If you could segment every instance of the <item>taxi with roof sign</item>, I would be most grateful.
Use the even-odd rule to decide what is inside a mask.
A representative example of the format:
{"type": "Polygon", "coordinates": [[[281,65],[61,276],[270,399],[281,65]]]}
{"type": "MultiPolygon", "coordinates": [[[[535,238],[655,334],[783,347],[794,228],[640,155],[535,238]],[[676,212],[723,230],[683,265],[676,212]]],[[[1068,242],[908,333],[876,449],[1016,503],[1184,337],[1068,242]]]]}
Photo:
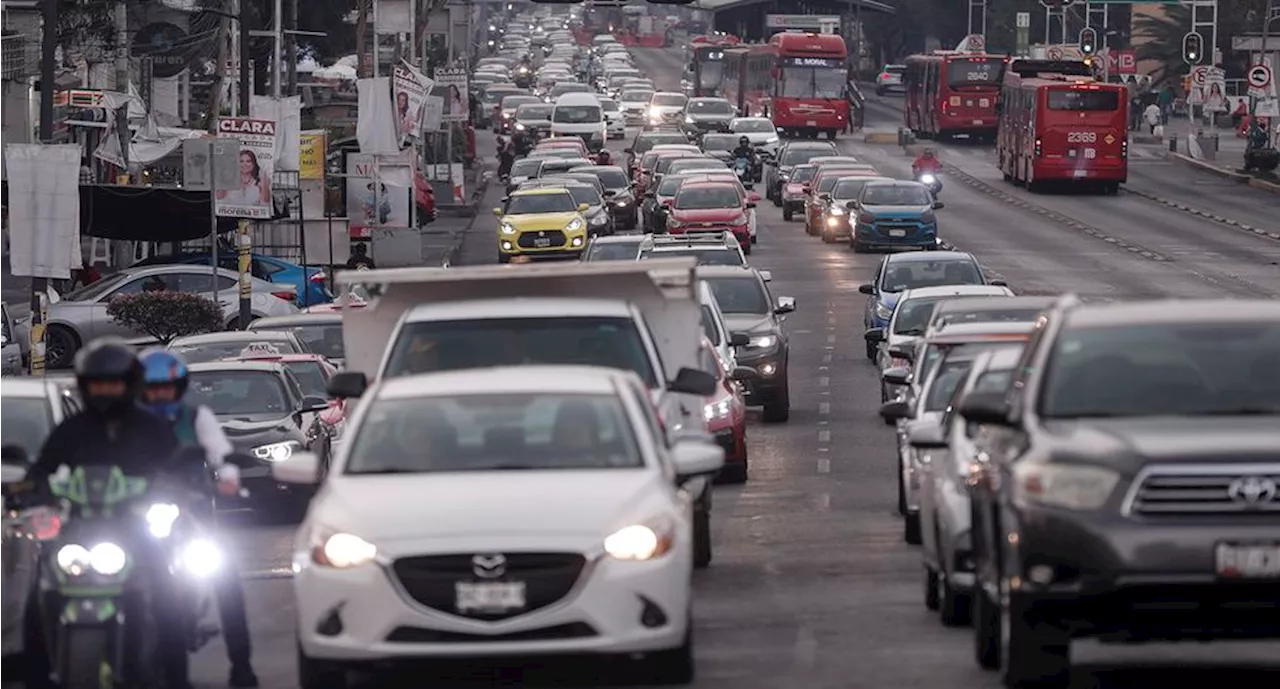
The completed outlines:
{"type": "Polygon", "coordinates": [[[220,360],[254,354],[283,354],[310,353],[309,349],[294,333],[277,331],[228,331],[179,337],[170,342],[167,348],[181,355],[190,364],[220,360]]]}
{"type": "Polygon", "coordinates": [[[346,417],[346,408],[344,399],[331,398],[327,390],[328,382],[340,370],[325,357],[318,353],[296,354],[276,354],[250,351],[234,359],[240,361],[275,362],[284,365],[297,380],[305,396],[323,397],[329,399],[329,408],[318,413],[320,419],[334,431],[335,436],[340,434],[342,424],[346,417]]]}

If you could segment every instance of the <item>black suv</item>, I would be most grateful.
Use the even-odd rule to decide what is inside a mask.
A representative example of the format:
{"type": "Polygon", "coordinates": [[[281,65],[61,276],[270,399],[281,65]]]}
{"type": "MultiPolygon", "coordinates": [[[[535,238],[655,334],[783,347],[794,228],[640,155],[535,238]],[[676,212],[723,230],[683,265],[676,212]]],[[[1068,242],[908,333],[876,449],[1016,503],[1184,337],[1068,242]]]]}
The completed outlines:
{"type": "Polygon", "coordinates": [[[1269,301],[1176,301],[1086,305],[1069,295],[1041,315],[1006,393],[973,393],[958,402],[959,414],[977,426],[977,460],[969,472],[977,579],[973,613],[978,663],[989,669],[1002,668],[1006,686],[1045,681],[1065,684],[1070,668],[1069,648],[1072,638],[1095,637],[1105,641],[1190,640],[1280,637],[1280,303],[1269,301]]]}
{"type": "Polygon", "coordinates": [[[783,326],[785,315],[796,310],[795,298],[783,296],[774,299],[767,285],[769,278],[767,273],[745,266],[700,266],[697,270],[698,277],[709,285],[718,303],[727,328],[731,333],[748,335],[749,343],[735,350],[738,364],[756,371],[757,377],[744,381],[747,405],[763,405],[763,419],[767,422],[783,422],[789,419],[789,337],[783,326]]]}
{"type": "Polygon", "coordinates": [[[778,206],[782,205],[781,189],[795,167],[806,163],[815,157],[840,155],[834,142],[805,141],[788,141],[779,150],[776,157],[765,159],[763,177],[766,188],[766,197],[771,200],[778,206]]]}
{"type": "Polygon", "coordinates": [[[738,115],[734,105],[724,98],[698,97],[691,99],[686,103],[681,125],[688,134],[695,135],[710,132],[728,132],[730,121],[738,115]]]}

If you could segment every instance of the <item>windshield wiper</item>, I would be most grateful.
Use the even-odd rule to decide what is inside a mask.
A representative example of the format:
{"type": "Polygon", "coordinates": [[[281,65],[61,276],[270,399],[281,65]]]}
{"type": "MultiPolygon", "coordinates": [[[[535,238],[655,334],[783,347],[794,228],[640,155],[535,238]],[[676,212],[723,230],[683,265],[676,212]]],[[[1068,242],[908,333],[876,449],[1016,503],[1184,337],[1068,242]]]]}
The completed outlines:
{"type": "Polygon", "coordinates": [[[902,335],[914,336],[918,336],[923,335],[923,328],[914,327],[916,328],[910,328],[896,333],[902,335]]]}
{"type": "Polygon", "coordinates": [[[1186,414],[1186,416],[1257,416],[1280,415],[1280,407],[1240,407],[1236,408],[1218,409],[1197,412],[1186,414]]]}

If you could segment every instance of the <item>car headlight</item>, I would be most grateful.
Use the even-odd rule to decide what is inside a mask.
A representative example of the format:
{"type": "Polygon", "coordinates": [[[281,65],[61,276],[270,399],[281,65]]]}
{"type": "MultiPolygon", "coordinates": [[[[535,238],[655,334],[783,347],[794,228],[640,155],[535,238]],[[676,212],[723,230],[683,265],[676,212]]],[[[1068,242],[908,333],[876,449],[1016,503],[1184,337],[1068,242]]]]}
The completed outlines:
{"type": "Polygon", "coordinates": [[[704,405],[704,419],[709,422],[718,419],[728,417],[732,411],[732,406],[730,398],[724,398],[716,402],[704,405]]]}
{"type": "Polygon", "coordinates": [[[770,335],[763,336],[752,337],[749,342],[748,347],[761,349],[773,347],[777,344],[777,337],[770,335]]]}
{"type": "Polygon", "coordinates": [[[179,506],[171,503],[157,503],[149,506],[145,516],[149,531],[155,538],[167,538],[172,532],[172,527],[181,513],[179,506]]]}
{"type": "Polygon", "coordinates": [[[690,124],[691,124],[695,123],[695,119],[690,116],[686,116],[685,119],[685,123],[690,124]]]}
{"type": "Polygon", "coordinates": [[[507,235],[513,235],[517,233],[517,231],[515,227],[509,223],[500,223],[500,230],[502,234],[507,235]]]}
{"type": "Polygon", "coordinates": [[[589,224],[592,226],[601,226],[607,224],[607,217],[603,214],[598,214],[590,217],[589,224]]]}
{"type": "Polygon", "coordinates": [[[127,555],[121,546],[111,542],[102,542],[88,549],[78,544],[68,544],[61,547],[55,555],[56,564],[65,573],[72,576],[79,576],[90,570],[102,575],[113,576],[123,571],[128,562],[127,555]]]}
{"type": "Polygon", "coordinates": [[[765,144],[776,144],[780,142],[780,138],[777,136],[772,136],[765,140],[765,144]]]}
{"type": "Polygon", "coordinates": [[[877,303],[875,309],[875,314],[878,319],[886,321],[892,317],[893,313],[893,309],[882,303],[877,303]]]}
{"type": "Polygon", "coordinates": [[[790,178],[790,171],[779,171],[779,180],[782,182],[787,182],[790,178]]]}
{"type": "Polygon", "coordinates": [[[517,122],[515,125],[515,129],[518,131],[525,131],[526,129],[525,125],[521,123],[517,122]]]}
{"type": "Polygon", "coordinates": [[[673,541],[672,527],[664,521],[660,524],[651,525],[637,524],[622,528],[605,538],[604,543],[605,551],[614,558],[622,560],[643,561],[653,559],[662,555],[669,551],[673,541]]]}
{"type": "Polygon", "coordinates": [[[623,207],[627,206],[631,202],[631,198],[622,198],[618,199],[615,199],[611,202],[617,207],[623,207]]]}
{"type": "Polygon", "coordinates": [[[297,441],[292,440],[268,444],[253,448],[252,453],[257,459],[275,462],[280,462],[289,459],[293,453],[301,448],[301,444],[297,441]]]}
{"type": "Polygon", "coordinates": [[[357,567],[370,562],[374,559],[377,553],[376,546],[353,534],[338,532],[329,535],[318,542],[312,549],[312,559],[316,564],[341,569],[357,567]]]}
{"type": "Polygon", "coordinates": [[[1039,464],[1027,462],[1021,462],[1014,465],[1012,471],[1015,488],[1015,498],[1068,509],[1087,510],[1097,509],[1106,504],[1120,478],[1117,472],[1099,466],[1062,464],[1039,464]]]}
{"type": "Polygon", "coordinates": [[[919,221],[923,224],[936,224],[936,215],[930,210],[922,214],[919,221]]]}
{"type": "Polygon", "coordinates": [[[565,225],[565,230],[571,232],[580,231],[583,227],[583,221],[581,217],[575,217],[565,225]]]}

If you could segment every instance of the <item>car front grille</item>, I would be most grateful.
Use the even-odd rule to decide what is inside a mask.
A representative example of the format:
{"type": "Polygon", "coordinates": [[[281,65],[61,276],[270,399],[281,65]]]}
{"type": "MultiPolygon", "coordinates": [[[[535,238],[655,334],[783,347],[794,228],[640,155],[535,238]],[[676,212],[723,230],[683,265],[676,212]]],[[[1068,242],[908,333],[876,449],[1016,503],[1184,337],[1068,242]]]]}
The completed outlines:
{"type": "Polygon", "coordinates": [[[468,553],[399,558],[391,568],[406,593],[420,604],[432,609],[473,619],[490,620],[507,619],[554,604],[570,593],[586,567],[586,557],[577,553],[468,553]],[[525,606],[519,609],[492,613],[457,610],[455,585],[460,582],[522,582],[525,586],[525,606]],[[500,575],[478,569],[475,560],[486,557],[490,563],[499,557],[503,563],[500,575]],[[477,571],[484,573],[484,577],[478,576],[477,571]]]}
{"type": "Polygon", "coordinates": [[[1155,467],[1144,472],[1135,482],[1125,506],[1127,514],[1149,517],[1184,515],[1267,515],[1273,518],[1280,513],[1280,464],[1260,464],[1256,465],[1216,465],[1155,467]]]}
{"type": "Polygon", "coordinates": [[[522,248],[558,248],[564,246],[566,242],[565,234],[561,231],[557,230],[547,230],[549,231],[531,232],[526,232],[520,235],[517,241],[518,246],[522,248]],[[541,246],[539,240],[550,240],[545,246],[541,246]]]}
{"type": "Polygon", "coordinates": [[[591,625],[581,622],[577,622],[523,631],[491,635],[444,631],[425,628],[403,626],[395,628],[387,637],[387,641],[394,643],[490,643],[559,640],[588,638],[597,636],[597,632],[591,625]]]}

